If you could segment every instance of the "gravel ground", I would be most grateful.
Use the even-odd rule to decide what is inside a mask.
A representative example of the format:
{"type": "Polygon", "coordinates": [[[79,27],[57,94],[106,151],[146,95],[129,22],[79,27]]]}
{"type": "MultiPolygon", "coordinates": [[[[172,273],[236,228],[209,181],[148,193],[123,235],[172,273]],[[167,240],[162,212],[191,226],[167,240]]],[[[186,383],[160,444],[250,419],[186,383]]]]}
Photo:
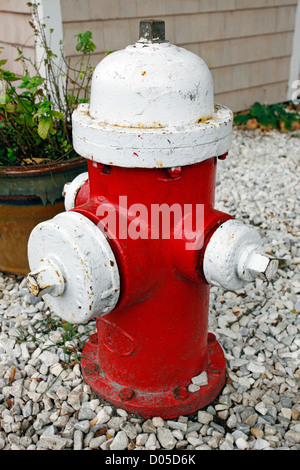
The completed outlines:
{"type": "Polygon", "coordinates": [[[264,238],[267,252],[282,259],[281,268],[273,281],[265,283],[259,280],[234,293],[212,287],[210,306],[210,331],[216,335],[224,350],[227,360],[228,382],[216,402],[191,417],[182,417],[170,421],[156,417],[151,420],[142,420],[100,400],[83,381],[80,370],[79,354],[89,335],[95,331],[95,322],[77,327],[62,323],[48,311],[45,304],[29,294],[23,277],[0,275],[0,449],[7,450],[29,449],[76,450],[82,449],[123,450],[127,449],[264,450],[277,449],[300,450],[300,407],[299,392],[300,370],[300,246],[299,173],[300,139],[274,131],[265,133],[234,130],[233,144],[229,159],[219,163],[216,207],[256,227],[264,238]]]}

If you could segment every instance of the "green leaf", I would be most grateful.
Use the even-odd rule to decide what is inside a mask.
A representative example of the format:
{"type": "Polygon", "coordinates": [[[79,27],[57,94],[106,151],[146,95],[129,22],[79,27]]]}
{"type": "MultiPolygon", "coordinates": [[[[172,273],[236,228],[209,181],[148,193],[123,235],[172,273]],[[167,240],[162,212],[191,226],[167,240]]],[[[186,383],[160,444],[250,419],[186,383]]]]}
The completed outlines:
{"type": "Polygon", "coordinates": [[[17,111],[20,113],[30,113],[30,114],[34,111],[34,107],[32,103],[27,99],[21,96],[21,95],[18,97],[17,106],[17,111]]]}
{"type": "Polygon", "coordinates": [[[77,40],[76,51],[80,51],[84,54],[92,52],[96,49],[96,46],[91,39],[92,39],[92,35],[91,31],[87,31],[83,33],[80,33],[74,36],[78,38],[77,40]]]}
{"type": "Polygon", "coordinates": [[[65,118],[64,114],[61,112],[53,110],[52,110],[48,113],[52,116],[61,120],[64,120],[65,118]]]}
{"type": "Polygon", "coordinates": [[[6,103],[5,108],[8,113],[14,113],[16,110],[16,105],[13,103],[6,103]]]}
{"type": "Polygon", "coordinates": [[[16,161],[16,156],[14,150],[10,148],[8,148],[7,151],[7,157],[11,165],[12,164],[16,161]]]}
{"type": "Polygon", "coordinates": [[[239,125],[246,125],[248,121],[248,120],[252,118],[251,114],[247,113],[249,114],[244,114],[236,115],[234,118],[234,124],[239,125]]]}
{"type": "Polygon", "coordinates": [[[49,133],[52,126],[52,122],[51,117],[48,117],[42,116],[39,121],[38,128],[38,135],[44,140],[47,138],[49,133]]]}
{"type": "Polygon", "coordinates": [[[5,108],[6,104],[9,100],[10,98],[8,94],[6,93],[0,96],[0,106],[1,108],[5,108]]]}

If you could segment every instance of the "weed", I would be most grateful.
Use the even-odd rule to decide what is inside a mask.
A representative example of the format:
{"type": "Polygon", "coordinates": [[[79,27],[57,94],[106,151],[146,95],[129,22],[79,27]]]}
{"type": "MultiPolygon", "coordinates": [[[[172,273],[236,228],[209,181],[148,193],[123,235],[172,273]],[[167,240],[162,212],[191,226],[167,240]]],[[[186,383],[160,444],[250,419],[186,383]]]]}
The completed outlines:
{"type": "Polygon", "coordinates": [[[236,114],[234,118],[234,124],[240,127],[245,127],[249,129],[254,129],[259,128],[263,130],[279,129],[284,132],[300,129],[300,114],[292,105],[283,103],[280,104],[264,105],[257,102],[248,110],[236,114]]]}

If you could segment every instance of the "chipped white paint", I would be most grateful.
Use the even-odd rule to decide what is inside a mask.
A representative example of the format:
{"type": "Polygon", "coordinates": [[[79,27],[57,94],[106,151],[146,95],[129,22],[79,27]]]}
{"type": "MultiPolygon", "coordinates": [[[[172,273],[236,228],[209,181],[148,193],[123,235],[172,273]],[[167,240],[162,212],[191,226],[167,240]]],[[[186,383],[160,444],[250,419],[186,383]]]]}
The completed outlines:
{"type": "Polygon", "coordinates": [[[100,163],[125,167],[156,168],[168,168],[193,164],[228,152],[231,145],[233,116],[231,110],[221,105],[214,106],[213,84],[210,72],[203,60],[195,54],[166,42],[157,43],[137,43],[122,50],[111,54],[101,61],[94,71],[92,85],[90,105],[82,104],[73,114],[73,144],[76,151],[82,156],[100,163]]]}
{"type": "Polygon", "coordinates": [[[232,139],[232,126],[233,116],[231,110],[223,106],[216,105],[212,118],[204,122],[183,126],[170,126],[163,128],[128,128],[109,125],[105,125],[90,117],[88,104],[82,104],[73,114],[73,145],[78,154],[99,163],[124,167],[157,168],[169,168],[194,164],[215,156],[221,156],[230,150],[232,139]]]}
{"type": "Polygon", "coordinates": [[[278,261],[270,258],[263,254],[263,250],[261,237],[255,229],[247,226],[241,222],[236,220],[228,220],[217,229],[212,236],[207,246],[204,257],[203,266],[205,278],[212,285],[224,288],[230,290],[237,290],[241,288],[248,282],[252,281],[257,277],[267,280],[271,279],[277,272],[278,261]]]}
{"type": "Polygon", "coordinates": [[[33,286],[32,293],[37,295],[41,289],[46,287],[44,281],[50,281],[46,293],[41,293],[43,299],[56,315],[69,322],[76,323],[85,323],[95,317],[107,314],[116,306],[119,297],[120,285],[119,271],[116,260],[111,248],[105,236],[97,226],[85,217],[75,212],[66,212],[58,215],[52,219],[41,223],[35,227],[31,233],[28,245],[28,256],[31,272],[27,277],[29,286],[33,286]],[[63,278],[63,291],[58,295],[54,295],[57,291],[57,278],[49,268],[49,264],[56,267],[59,276],[63,278]],[[45,274],[45,264],[48,269],[45,274]],[[40,277],[43,271],[43,278],[40,277]]]}
{"type": "Polygon", "coordinates": [[[205,120],[211,117],[214,111],[213,83],[211,74],[205,62],[196,54],[166,42],[157,44],[147,43],[137,43],[109,55],[99,63],[94,72],[92,81],[90,115],[100,123],[128,127],[162,127],[194,124],[201,118],[205,120]]]}
{"type": "Polygon", "coordinates": [[[74,208],[77,195],[82,186],[83,186],[88,179],[88,172],[86,172],[79,174],[72,182],[68,183],[66,183],[63,189],[64,203],[66,211],[68,211],[74,208]]]}

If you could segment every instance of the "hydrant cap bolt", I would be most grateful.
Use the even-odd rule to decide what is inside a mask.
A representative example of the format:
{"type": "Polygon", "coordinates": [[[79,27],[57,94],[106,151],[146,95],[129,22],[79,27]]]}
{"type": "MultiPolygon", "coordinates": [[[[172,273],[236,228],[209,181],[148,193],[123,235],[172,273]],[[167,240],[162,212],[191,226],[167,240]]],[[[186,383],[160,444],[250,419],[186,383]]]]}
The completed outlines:
{"type": "Polygon", "coordinates": [[[27,275],[27,286],[32,295],[37,296],[39,296],[40,290],[38,283],[34,274],[31,273],[27,275]]]}
{"type": "Polygon", "coordinates": [[[245,264],[244,268],[250,272],[253,277],[258,277],[264,280],[271,280],[275,275],[277,271],[278,267],[278,260],[274,259],[270,259],[268,256],[257,253],[253,253],[248,259],[245,264]]]}
{"type": "Polygon", "coordinates": [[[165,42],[165,23],[164,21],[156,20],[142,20],[140,23],[139,32],[140,30],[139,39],[142,42],[158,43],[165,42]]]}
{"type": "Polygon", "coordinates": [[[46,294],[50,294],[52,296],[57,297],[63,294],[65,285],[64,278],[59,267],[51,259],[46,259],[40,267],[34,272],[29,273],[27,277],[27,285],[30,292],[35,296],[40,297],[46,294]]]}

